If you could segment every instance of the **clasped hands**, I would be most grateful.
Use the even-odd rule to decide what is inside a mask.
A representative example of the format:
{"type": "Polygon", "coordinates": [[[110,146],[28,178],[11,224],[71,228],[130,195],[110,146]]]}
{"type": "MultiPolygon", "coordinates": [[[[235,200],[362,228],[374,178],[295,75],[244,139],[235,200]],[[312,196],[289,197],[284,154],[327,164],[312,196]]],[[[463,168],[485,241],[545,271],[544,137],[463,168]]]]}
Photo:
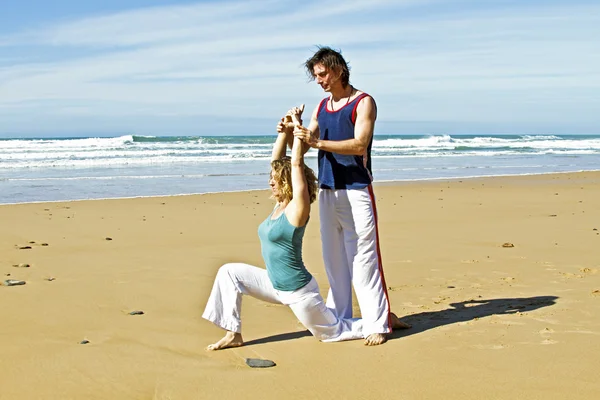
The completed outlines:
{"type": "Polygon", "coordinates": [[[277,132],[281,134],[292,135],[311,147],[316,147],[317,141],[313,136],[311,131],[302,125],[302,121],[301,117],[305,106],[303,103],[300,107],[294,107],[290,109],[277,125],[277,132]]]}

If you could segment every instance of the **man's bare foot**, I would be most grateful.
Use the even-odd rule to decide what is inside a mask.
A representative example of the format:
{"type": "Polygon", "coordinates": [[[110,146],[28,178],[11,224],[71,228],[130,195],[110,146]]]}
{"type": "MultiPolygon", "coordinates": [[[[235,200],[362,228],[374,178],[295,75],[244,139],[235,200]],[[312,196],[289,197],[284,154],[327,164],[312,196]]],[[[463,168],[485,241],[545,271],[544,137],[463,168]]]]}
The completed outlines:
{"type": "Polygon", "coordinates": [[[234,347],[239,347],[244,344],[243,339],[241,333],[237,333],[228,331],[223,338],[217,342],[206,347],[207,350],[216,350],[234,347]]]}
{"type": "Polygon", "coordinates": [[[387,336],[386,334],[378,333],[374,333],[370,335],[364,340],[364,345],[369,346],[373,346],[380,345],[386,342],[387,340],[387,336]]]}
{"type": "Polygon", "coordinates": [[[403,329],[408,329],[412,327],[411,325],[400,320],[395,313],[390,313],[390,320],[392,328],[392,330],[403,329]]]}

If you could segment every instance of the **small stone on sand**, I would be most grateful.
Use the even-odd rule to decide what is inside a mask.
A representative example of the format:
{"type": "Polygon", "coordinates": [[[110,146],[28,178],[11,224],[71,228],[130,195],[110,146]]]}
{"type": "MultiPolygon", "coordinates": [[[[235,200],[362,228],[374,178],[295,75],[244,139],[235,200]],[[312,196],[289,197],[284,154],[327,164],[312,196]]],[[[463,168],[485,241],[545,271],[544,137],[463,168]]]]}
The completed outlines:
{"type": "Polygon", "coordinates": [[[502,247],[507,248],[513,248],[514,246],[514,244],[507,242],[503,244],[502,247]]]}
{"type": "Polygon", "coordinates": [[[143,315],[144,313],[144,311],[139,310],[135,310],[130,312],[129,311],[129,315],[143,315]]]}
{"type": "Polygon", "coordinates": [[[33,247],[29,246],[22,246],[18,248],[21,250],[28,249],[30,249],[33,247]]]}
{"type": "Polygon", "coordinates": [[[249,367],[254,368],[265,368],[272,367],[276,366],[276,363],[270,360],[262,359],[250,358],[246,358],[245,362],[249,367]]]}
{"type": "Polygon", "coordinates": [[[110,237],[106,237],[105,240],[109,241],[114,240],[110,237]]]}
{"type": "Polygon", "coordinates": [[[25,263],[22,263],[18,264],[13,264],[13,267],[22,268],[29,268],[30,266],[30,264],[25,263]]]}
{"type": "Polygon", "coordinates": [[[91,342],[88,340],[83,340],[78,343],[83,344],[87,344],[91,342]]]}
{"type": "Polygon", "coordinates": [[[5,280],[3,283],[4,286],[12,286],[25,285],[26,283],[25,281],[8,279],[9,280],[5,280]]]}

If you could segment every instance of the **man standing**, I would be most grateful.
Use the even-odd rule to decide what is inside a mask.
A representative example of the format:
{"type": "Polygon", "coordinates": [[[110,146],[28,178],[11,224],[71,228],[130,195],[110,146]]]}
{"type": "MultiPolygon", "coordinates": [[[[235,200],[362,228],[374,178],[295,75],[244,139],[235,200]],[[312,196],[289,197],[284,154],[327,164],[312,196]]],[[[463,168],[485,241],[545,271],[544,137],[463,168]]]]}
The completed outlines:
{"type": "Polygon", "coordinates": [[[318,149],[319,204],[323,258],[330,285],[327,304],[341,318],[352,318],[352,285],[354,287],[364,323],[365,345],[378,345],[384,343],[393,328],[408,328],[408,325],[391,316],[389,300],[382,267],[377,226],[377,214],[372,186],[371,163],[371,147],[377,111],[375,102],[371,96],[353,87],[349,81],[349,68],[341,53],[327,47],[321,47],[305,64],[306,71],[330,96],[322,100],[314,111],[308,127],[298,126],[294,129],[294,136],[298,137],[309,146],[318,149]]]}

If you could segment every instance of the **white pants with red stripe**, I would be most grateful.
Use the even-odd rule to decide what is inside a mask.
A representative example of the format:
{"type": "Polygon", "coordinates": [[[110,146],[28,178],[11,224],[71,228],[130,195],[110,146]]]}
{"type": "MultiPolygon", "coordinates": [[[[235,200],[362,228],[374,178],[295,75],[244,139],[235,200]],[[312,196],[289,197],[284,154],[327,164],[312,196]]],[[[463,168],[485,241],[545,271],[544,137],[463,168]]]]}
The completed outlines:
{"type": "Polygon", "coordinates": [[[325,342],[332,342],[364,338],[361,319],[340,319],[328,308],[319,292],[318,284],[314,278],[305,286],[295,291],[279,291],[274,288],[265,269],[241,263],[230,263],[222,266],[218,272],[204,312],[203,317],[225,330],[241,333],[242,322],[241,318],[242,296],[248,295],[270,303],[288,305],[302,324],[318,339],[325,342]]]}
{"type": "Polygon", "coordinates": [[[352,318],[352,285],[356,294],[363,320],[363,333],[367,336],[373,333],[390,333],[391,329],[389,322],[390,306],[380,257],[375,200],[371,185],[366,188],[342,190],[320,189],[319,194],[320,224],[324,264],[330,285],[326,306],[330,308],[341,318],[352,318]]]}

